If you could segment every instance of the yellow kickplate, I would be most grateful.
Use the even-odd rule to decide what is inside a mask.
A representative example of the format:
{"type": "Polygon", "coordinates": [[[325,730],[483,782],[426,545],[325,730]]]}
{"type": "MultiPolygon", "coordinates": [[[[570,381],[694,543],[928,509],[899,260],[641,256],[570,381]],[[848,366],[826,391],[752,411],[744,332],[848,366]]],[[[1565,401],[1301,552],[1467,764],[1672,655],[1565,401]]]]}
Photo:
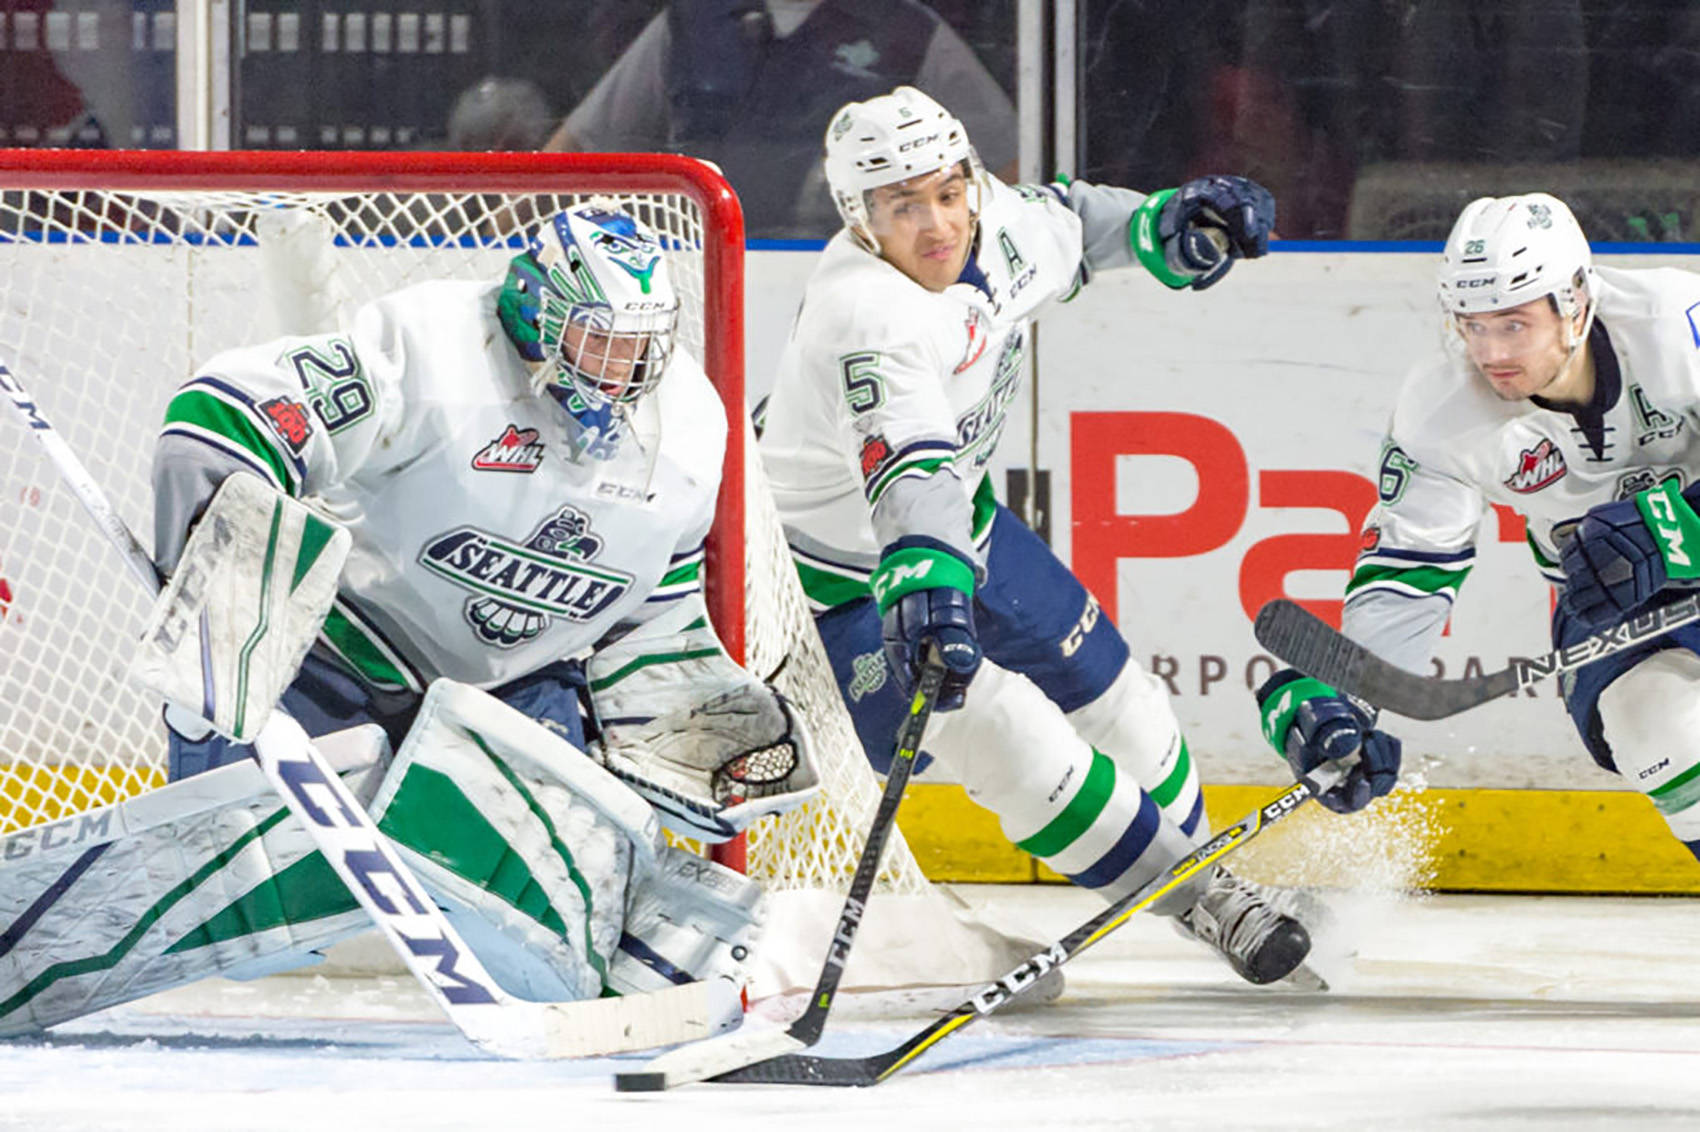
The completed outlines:
{"type": "MultiPolygon", "coordinates": [[[[1631,792],[1552,790],[1436,789],[1398,792],[1358,815],[1340,816],[1312,804],[1232,855],[1232,868],[1254,879],[1274,883],[1506,892],[1571,893],[1700,894],[1700,863],[1676,839],[1645,797],[1631,792]]],[[[913,784],[899,817],[902,829],[927,875],[938,882],[1064,881],[1011,847],[993,816],[972,803],[960,786],[939,784],[913,784]]],[[[1206,785],[1206,811],[1213,829],[1230,824],[1279,792],[1278,786],[1206,785]]]]}

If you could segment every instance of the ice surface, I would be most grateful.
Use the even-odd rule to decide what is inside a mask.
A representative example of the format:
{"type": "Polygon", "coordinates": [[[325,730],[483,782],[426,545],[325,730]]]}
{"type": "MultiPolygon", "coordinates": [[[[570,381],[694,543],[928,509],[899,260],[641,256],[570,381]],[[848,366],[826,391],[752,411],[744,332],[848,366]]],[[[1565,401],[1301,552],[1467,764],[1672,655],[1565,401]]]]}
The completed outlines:
{"type": "MultiPolygon", "coordinates": [[[[1001,1014],[966,1028],[887,1083],[867,1090],[701,1085],[663,1094],[615,1095],[609,1074],[642,1058],[572,1063],[509,1063],[488,1059],[463,1042],[404,977],[281,977],[250,984],[210,982],[57,1028],[49,1037],[0,1043],[0,1129],[286,1129],[309,1132],[346,1128],[421,1129],[831,1129],[1348,1128],[1403,1129],[1700,1128],[1700,900],[1449,896],[1417,899],[1333,892],[1336,920],[1318,952],[1335,989],[1324,995],[1242,986],[1219,961],[1157,920],[1142,916],[1067,967],[1070,987],[1055,1005],[1001,1014]]],[[[1023,887],[959,888],[997,916],[1055,937],[1095,911],[1094,898],[1070,889],[1023,887]]],[[[823,1052],[868,1052],[901,1042],[930,1016],[886,1001],[849,1004],[829,1031],[823,1052]]]]}

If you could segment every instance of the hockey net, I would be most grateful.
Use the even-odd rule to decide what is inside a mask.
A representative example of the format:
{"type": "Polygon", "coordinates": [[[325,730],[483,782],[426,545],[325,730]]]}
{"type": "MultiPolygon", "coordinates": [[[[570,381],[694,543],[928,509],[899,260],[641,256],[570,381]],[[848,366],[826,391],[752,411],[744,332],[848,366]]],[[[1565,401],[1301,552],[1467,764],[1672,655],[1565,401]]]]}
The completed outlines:
{"type": "MultiPolygon", "coordinates": [[[[746,869],[777,895],[756,993],[796,990],[812,983],[880,791],[862,755],[789,560],[742,411],[742,228],[734,197],[709,166],[682,158],[625,155],[87,154],[0,151],[0,352],[146,545],[152,541],[150,465],[153,436],[172,391],[214,352],[280,335],[328,331],[362,301],[425,278],[497,279],[537,219],[588,195],[610,196],[661,234],[683,302],[681,337],[727,398],[735,426],[706,575],[711,612],[730,648],[795,702],[818,740],[824,789],[816,803],[759,825],[749,836],[746,869]]],[[[10,435],[0,446],[0,834],[63,819],[164,783],[164,744],[157,707],[125,674],[149,600],[19,428],[10,435]]],[[[963,919],[950,897],[929,885],[899,833],[893,832],[877,897],[894,911],[870,910],[846,984],[867,987],[970,983],[992,979],[1024,956],[1024,945],[963,919]]]]}

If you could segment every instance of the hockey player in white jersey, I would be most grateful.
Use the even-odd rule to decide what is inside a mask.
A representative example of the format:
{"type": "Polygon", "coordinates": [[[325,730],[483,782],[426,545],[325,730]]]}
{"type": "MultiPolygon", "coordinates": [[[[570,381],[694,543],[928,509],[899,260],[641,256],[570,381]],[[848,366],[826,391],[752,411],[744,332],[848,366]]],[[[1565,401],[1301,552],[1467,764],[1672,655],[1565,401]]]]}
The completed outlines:
{"type": "MultiPolygon", "coordinates": [[[[1424,672],[1458,589],[1473,566],[1477,527],[1490,503],[1507,505],[1527,518],[1529,550],[1558,595],[1551,636],[1559,648],[1684,595],[1683,582],[1700,575],[1692,549],[1700,540],[1694,505],[1700,485],[1700,275],[1676,269],[1626,270],[1593,266],[1587,239],[1566,205],[1549,194],[1477,199],[1463,210],[1447,241],[1438,278],[1448,348],[1414,367],[1400,392],[1380,461],[1379,500],[1369,517],[1344,607],[1343,632],[1397,665],[1424,672]]],[[[1566,707],[1593,760],[1647,794],[1676,837],[1700,857],[1700,627],[1690,625],[1585,666],[1560,682],[1566,707]]],[[[1275,674],[1258,692],[1265,733],[1301,777],[1327,759],[1363,753],[1349,779],[1322,800],[1333,809],[1352,812],[1392,789],[1400,764],[1400,743],[1374,726],[1374,710],[1290,669],[1275,674]]]]}
{"type": "Polygon", "coordinates": [[[168,697],[172,784],[80,835],[14,847],[31,865],[4,871],[0,922],[13,924],[0,977],[0,1034],[39,1026],[208,974],[275,971],[364,926],[365,919],[233,737],[276,701],[356,777],[356,791],[503,988],[524,999],[563,1001],[658,989],[694,979],[725,979],[729,1014],[760,921],[758,886],[740,875],[664,845],[659,825],[708,841],[727,840],[759,816],[796,806],[817,789],[805,733],[787,703],[727,657],[707,617],[699,579],[723,461],[725,408],[695,360],[673,345],[679,304],[656,236],[608,202],[590,202],[549,217],[498,282],[427,282],[362,306],[345,332],[283,339],[214,356],[171,398],[154,461],[157,563],[175,577],[162,608],[195,590],[216,622],[256,591],[289,618],[332,548],[348,556],[286,662],[254,648],[271,613],[234,635],[158,615],[147,640],[191,645],[141,662],[168,697]],[[102,908],[99,922],[67,920],[77,909],[102,908]]]}
{"type": "MultiPolygon", "coordinates": [[[[1153,196],[1083,183],[1006,186],[984,172],[959,121],[922,92],[904,88],[840,109],[827,129],[825,171],[846,227],[829,243],[808,284],[765,414],[761,451],[780,515],[844,698],[872,763],[883,773],[924,646],[935,642],[949,672],[926,746],[1000,822],[1007,837],[1045,864],[1112,900],[1149,881],[1208,835],[1198,777],[1165,692],[1136,662],[1114,624],[1050,549],[995,499],[986,469],[1023,380],[1031,319],[1049,303],[1070,298],[1099,269],[1140,267],[1171,288],[1211,286],[1240,258],[1265,254],[1275,206],[1265,189],[1239,177],[1207,177],[1153,196]]],[[[1245,979],[1262,984],[1291,974],[1309,950],[1304,925],[1274,909],[1255,887],[1217,870],[1159,907],[1222,953],[1245,979]]]]}

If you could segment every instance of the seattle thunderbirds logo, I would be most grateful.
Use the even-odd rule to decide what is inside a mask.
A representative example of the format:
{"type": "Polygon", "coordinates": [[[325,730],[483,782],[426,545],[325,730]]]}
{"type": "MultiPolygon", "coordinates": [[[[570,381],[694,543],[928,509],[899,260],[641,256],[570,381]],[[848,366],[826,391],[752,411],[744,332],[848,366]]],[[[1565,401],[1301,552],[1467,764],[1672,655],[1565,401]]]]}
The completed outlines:
{"type": "Polygon", "coordinates": [[[474,595],[466,603],[464,614],[480,639],[499,648],[512,648],[540,635],[555,616],[581,623],[592,621],[631,590],[634,576],[590,563],[603,547],[603,539],[591,532],[589,519],[575,507],[563,506],[522,545],[467,525],[432,538],[419,555],[420,564],[474,595]]]}

